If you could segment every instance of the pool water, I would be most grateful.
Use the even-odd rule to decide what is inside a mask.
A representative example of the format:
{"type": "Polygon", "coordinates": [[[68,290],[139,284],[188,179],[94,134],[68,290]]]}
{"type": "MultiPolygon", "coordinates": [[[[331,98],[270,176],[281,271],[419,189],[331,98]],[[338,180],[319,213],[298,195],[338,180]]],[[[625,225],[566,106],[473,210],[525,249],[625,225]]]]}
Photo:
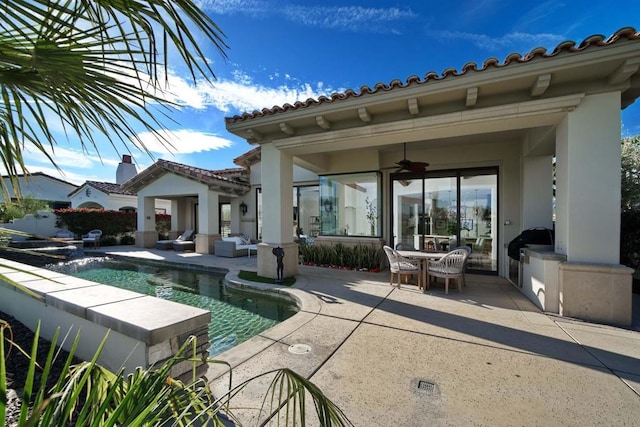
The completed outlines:
{"type": "Polygon", "coordinates": [[[223,285],[224,274],[139,264],[105,257],[93,257],[56,264],[48,264],[46,268],[72,276],[141,293],[176,302],[201,308],[211,312],[211,321],[209,325],[210,356],[214,356],[245,341],[290,317],[297,312],[296,304],[281,299],[234,290],[230,290],[223,285]]]}

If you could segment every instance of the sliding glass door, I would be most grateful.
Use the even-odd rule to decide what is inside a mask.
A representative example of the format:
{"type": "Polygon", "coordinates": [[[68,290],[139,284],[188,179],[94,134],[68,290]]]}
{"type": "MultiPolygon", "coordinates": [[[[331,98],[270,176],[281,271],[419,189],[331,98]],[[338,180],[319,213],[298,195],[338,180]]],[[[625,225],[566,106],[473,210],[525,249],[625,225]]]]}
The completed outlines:
{"type": "Polygon", "coordinates": [[[497,226],[497,168],[461,170],[420,174],[418,175],[409,173],[392,175],[392,225],[394,245],[401,243],[405,247],[412,247],[418,250],[434,250],[445,251],[460,246],[468,246],[473,249],[468,264],[470,269],[489,272],[497,272],[497,250],[495,245],[497,226]]]}

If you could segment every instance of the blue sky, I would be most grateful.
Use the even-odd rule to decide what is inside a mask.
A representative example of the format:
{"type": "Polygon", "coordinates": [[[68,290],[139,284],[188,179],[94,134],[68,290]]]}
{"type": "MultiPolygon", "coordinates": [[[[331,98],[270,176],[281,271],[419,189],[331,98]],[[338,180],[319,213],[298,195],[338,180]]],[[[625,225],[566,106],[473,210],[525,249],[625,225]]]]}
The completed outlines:
{"type": "MultiPolygon", "coordinates": [[[[207,50],[217,78],[211,85],[204,82],[193,85],[184,70],[171,68],[170,78],[172,99],[181,105],[171,116],[177,123],[167,122],[174,147],[171,153],[160,146],[151,135],[140,135],[153,152],[154,159],[132,147],[134,160],[139,172],[160,158],[209,169],[235,167],[231,160],[254,147],[226,131],[223,118],[240,113],[331,94],[396,79],[404,80],[411,75],[423,76],[430,71],[439,73],[448,68],[461,69],[464,64],[471,61],[481,64],[488,58],[495,57],[501,61],[512,52],[525,54],[539,45],[550,50],[565,39],[579,42],[593,34],[609,36],[622,27],[631,26],[640,29],[640,1],[619,3],[551,0],[547,1],[483,0],[465,0],[454,2],[359,0],[332,1],[298,0],[201,0],[197,3],[206,11],[224,32],[229,46],[227,61],[212,48],[207,50]]],[[[89,180],[115,182],[115,169],[125,151],[120,145],[118,152],[106,142],[98,147],[99,153],[83,154],[77,141],[61,139],[53,155],[65,174],[61,175],[40,155],[25,153],[26,164],[31,173],[40,171],[76,184],[89,180]]],[[[622,111],[622,136],[640,135],[640,107],[637,103],[622,111]]]]}

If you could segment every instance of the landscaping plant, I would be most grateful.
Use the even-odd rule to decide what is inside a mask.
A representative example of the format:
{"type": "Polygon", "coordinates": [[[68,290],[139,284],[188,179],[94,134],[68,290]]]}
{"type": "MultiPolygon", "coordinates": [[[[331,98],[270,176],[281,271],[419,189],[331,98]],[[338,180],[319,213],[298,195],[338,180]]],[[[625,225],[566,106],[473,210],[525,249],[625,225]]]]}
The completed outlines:
{"type": "MultiPolygon", "coordinates": [[[[228,420],[235,420],[232,403],[235,396],[250,383],[265,377],[272,378],[259,412],[260,426],[275,417],[289,425],[303,425],[307,422],[306,401],[310,398],[315,409],[318,422],[323,426],[348,426],[352,425],[343,412],[309,381],[289,369],[273,370],[243,382],[232,388],[230,375],[228,392],[221,396],[214,396],[205,380],[195,375],[197,365],[204,360],[182,356],[190,346],[194,352],[197,346],[195,338],[191,336],[172,358],[161,365],[147,369],[139,368],[132,374],[124,375],[122,371],[114,373],[100,366],[97,361],[108,335],[104,338],[91,361],[71,364],[81,334],[76,335],[61,372],[51,389],[46,387],[53,362],[57,356],[56,347],[60,330],[54,336],[43,367],[36,364],[40,325],[36,329],[32,348],[29,353],[13,344],[10,325],[0,321],[0,396],[6,396],[7,386],[5,359],[10,351],[19,351],[29,356],[30,361],[21,400],[17,426],[144,426],[229,425],[228,420]],[[169,373],[174,365],[186,360],[193,363],[193,373],[188,381],[183,382],[171,377],[169,373]],[[37,368],[42,371],[39,382],[34,379],[37,368]]],[[[0,422],[6,425],[7,399],[0,399],[0,422]]],[[[225,363],[210,359],[207,363],[225,363]]]]}

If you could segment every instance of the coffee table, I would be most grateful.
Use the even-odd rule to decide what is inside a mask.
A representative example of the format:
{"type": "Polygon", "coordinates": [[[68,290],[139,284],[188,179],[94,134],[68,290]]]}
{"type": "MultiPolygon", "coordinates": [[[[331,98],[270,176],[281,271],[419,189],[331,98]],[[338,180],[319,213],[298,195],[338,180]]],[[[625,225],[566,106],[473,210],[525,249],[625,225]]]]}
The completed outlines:
{"type": "Polygon", "coordinates": [[[248,258],[252,257],[251,256],[251,252],[254,251],[256,255],[258,250],[257,245],[247,245],[248,258]]]}

